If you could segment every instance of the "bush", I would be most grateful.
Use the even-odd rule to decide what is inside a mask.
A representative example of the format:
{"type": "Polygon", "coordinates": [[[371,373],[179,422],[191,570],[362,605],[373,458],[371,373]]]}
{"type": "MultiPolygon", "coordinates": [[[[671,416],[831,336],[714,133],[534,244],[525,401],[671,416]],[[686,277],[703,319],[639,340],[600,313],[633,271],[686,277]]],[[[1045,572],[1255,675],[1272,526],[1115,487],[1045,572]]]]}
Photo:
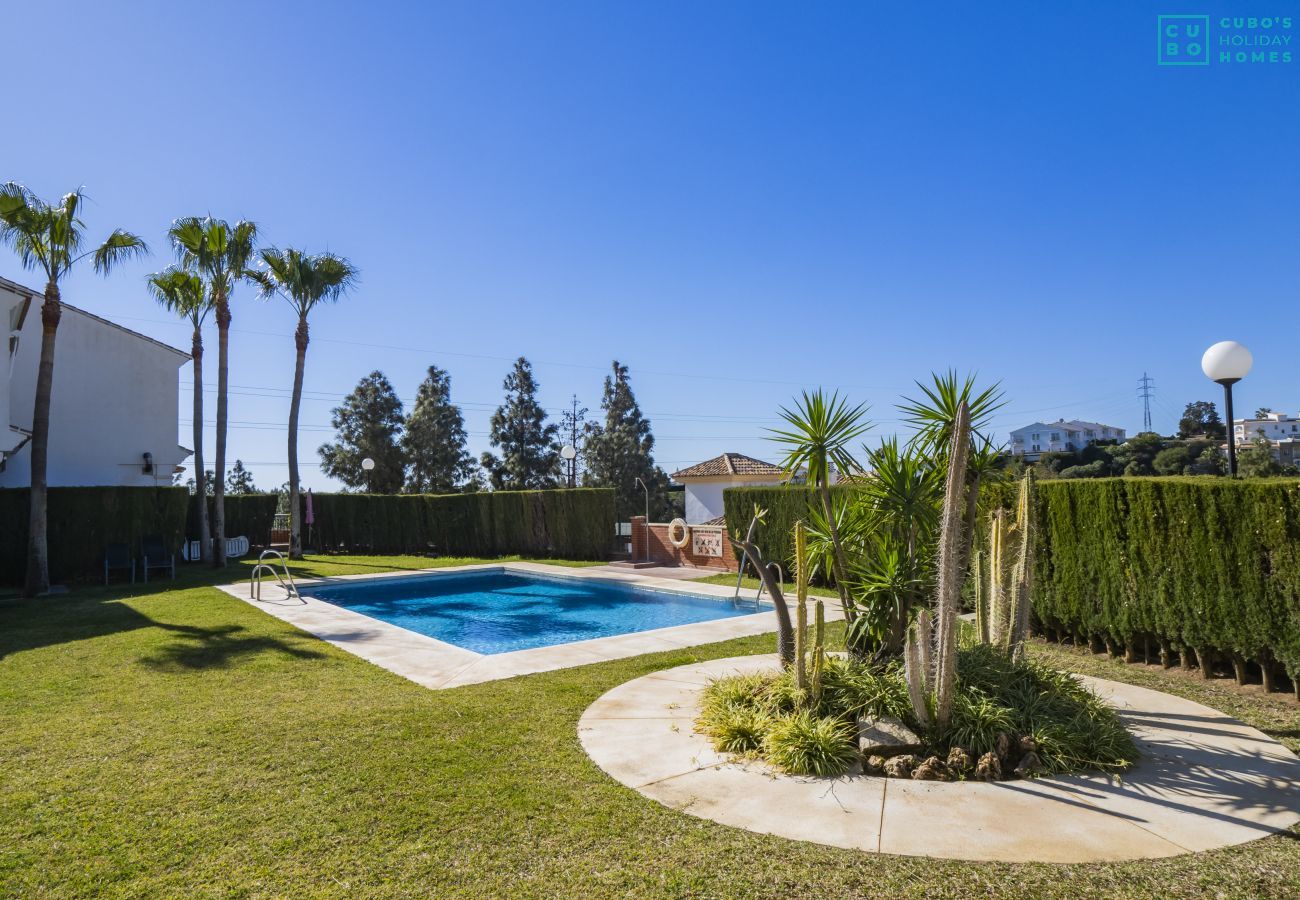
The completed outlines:
{"type": "Polygon", "coordinates": [[[523,555],[581,559],[601,559],[610,555],[614,534],[614,493],[611,489],[503,491],[442,495],[313,494],[314,521],[311,534],[314,547],[327,552],[402,553],[482,556],[523,555]]]}
{"type": "Polygon", "coordinates": [[[1036,743],[1044,774],[1088,771],[1123,771],[1137,758],[1137,749],[1116,713],[1074,677],[1029,660],[1015,661],[1002,650],[978,643],[963,646],[958,655],[958,680],[950,729],[944,734],[926,733],[915,720],[901,666],[875,667],[847,657],[829,657],[818,699],[797,690],[789,670],[717,679],[705,689],[697,725],[719,751],[759,755],[792,774],[839,775],[859,759],[856,744],[858,717],[892,716],[908,724],[927,744],[923,756],[936,755],[946,759],[951,748],[961,746],[976,757],[994,749],[1002,735],[1016,746],[1023,735],[1036,743]]]}
{"type": "Polygon", "coordinates": [[[1224,653],[1267,666],[1278,660],[1293,678],[1300,674],[1300,481],[1241,481],[1179,477],[1099,480],[1043,483],[1038,493],[1039,542],[1034,603],[1037,618],[1046,628],[1136,647],[1150,639],[1177,649],[1192,648],[1200,654],[1224,653]]]}
{"type": "MultiPolygon", "coordinates": [[[[102,576],[104,550],[108,543],[124,543],[138,558],[143,535],[161,535],[166,545],[179,555],[189,499],[186,488],[94,487],[55,487],[49,489],[47,526],[50,577],[53,582],[102,576]]],[[[17,584],[24,580],[28,537],[29,490],[25,488],[0,489],[0,583],[17,584]]]]}
{"type": "MultiPolygon", "coordinates": [[[[789,572],[789,562],[793,557],[792,529],[796,520],[810,521],[809,502],[821,503],[811,488],[803,485],[787,486],[783,485],[746,488],[729,488],[724,491],[724,512],[728,531],[735,537],[743,537],[753,514],[755,504],[768,511],[765,520],[756,530],[756,543],[763,552],[767,560],[777,562],[789,572]]],[[[858,490],[851,485],[831,487],[832,494],[858,490]]]]}
{"type": "Polygon", "coordinates": [[[808,711],[799,711],[773,721],[764,739],[763,748],[766,759],[783,770],[796,775],[833,776],[843,774],[857,758],[855,743],[856,731],[854,724],[838,718],[817,716],[808,711]]]}

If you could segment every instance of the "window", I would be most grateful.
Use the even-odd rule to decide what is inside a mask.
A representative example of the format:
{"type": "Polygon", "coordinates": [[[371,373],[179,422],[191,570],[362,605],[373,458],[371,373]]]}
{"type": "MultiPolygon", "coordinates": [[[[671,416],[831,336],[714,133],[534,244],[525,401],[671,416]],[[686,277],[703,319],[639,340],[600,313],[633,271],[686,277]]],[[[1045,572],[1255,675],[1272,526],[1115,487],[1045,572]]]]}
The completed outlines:
{"type": "Polygon", "coordinates": [[[1040,445],[1036,444],[1032,445],[1032,449],[1035,453],[1040,451],[1040,445]]]}
{"type": "Polygon", "coordinates": [[[1051,440],[1054,442],[1059,442],[1061,438],[1060,432],[1053,432],[1051,435],[1051,440]]]}
{"type": "Polygon", "coordinates": [[[1038,441],[1040,438],[1040,434],[1038,433],[1033,433],[1031,436],[1033,441],[1038,441]]]}

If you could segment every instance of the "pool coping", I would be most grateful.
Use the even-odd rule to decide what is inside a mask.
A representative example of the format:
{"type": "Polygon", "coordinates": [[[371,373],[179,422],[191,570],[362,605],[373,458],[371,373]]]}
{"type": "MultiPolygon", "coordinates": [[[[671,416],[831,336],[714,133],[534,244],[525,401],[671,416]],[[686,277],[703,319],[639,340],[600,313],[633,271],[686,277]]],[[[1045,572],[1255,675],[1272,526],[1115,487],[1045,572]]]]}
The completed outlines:
{"type": "MultiPolygon", "coordinates": [[[[428,688],[444,689],[734,639],[777,631],[776,613],[770,609],[749,615],[681,625],[497,654],[481,654],[315,598],[308,592],[314,587],[402,578],[451,576],[470,572],[511,571],[527,574],[619,583],[667,592],[728,601],[735,595],[732,587],[616,572],[524,562],[504,562],[305,579],[296,582],[302,596],[294,598],[275,583],[263,582],[261,601],[250,597],[251,584],[247,581],[217,587],[224,592],[352,654],[428,688]]],[[[828,620],[837,620],[842,614],[837,603],[826,599],[828,620]]]]}

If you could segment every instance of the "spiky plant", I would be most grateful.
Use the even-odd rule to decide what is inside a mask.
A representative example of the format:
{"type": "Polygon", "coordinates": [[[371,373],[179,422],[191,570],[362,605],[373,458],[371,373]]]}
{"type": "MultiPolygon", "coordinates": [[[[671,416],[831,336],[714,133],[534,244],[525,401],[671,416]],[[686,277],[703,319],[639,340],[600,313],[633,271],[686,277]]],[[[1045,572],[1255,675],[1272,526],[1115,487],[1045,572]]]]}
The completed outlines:
{"type": "Polygon", "coordinates": [[[794,523],[794,534],[796,581],[796,613],[794,638],[795,644],[795,674],[797,687],[806,693],[809,689],[807,667],[807,608],[809,573],[809,558],[805,525],[800,519],[794,523]]]}
{"type": "Polygon", "coordinates": [[[1022,656],[1024,642],[1028,635],[1031,620],[1034,555],[1033,503],[1035,484],[1033,472],[1030,468],[1021,479],[1014,523],[1005,510],[995,510],[990,514],[987,591],[987,601],[978,604],[981,622],[981,639],[1017,657],[1022,656]]]}
{"type": "Polygon", "coordinates": [[[919,612],[907,654],[909,691],[918,720],[925,726],[930,719],[925,700],[933,702],[933,726],[941,734],[947,730],[951,717],[953,693],[955,689],[958,636],[957,621],[964,570],[963,526],[966,508],[966,475],[970,446],[970,411],[964,399],[957,404],[952,425],[944,500],[939,532],[935,613],[932,636],[929,614],[924,611],[919,612]]]}

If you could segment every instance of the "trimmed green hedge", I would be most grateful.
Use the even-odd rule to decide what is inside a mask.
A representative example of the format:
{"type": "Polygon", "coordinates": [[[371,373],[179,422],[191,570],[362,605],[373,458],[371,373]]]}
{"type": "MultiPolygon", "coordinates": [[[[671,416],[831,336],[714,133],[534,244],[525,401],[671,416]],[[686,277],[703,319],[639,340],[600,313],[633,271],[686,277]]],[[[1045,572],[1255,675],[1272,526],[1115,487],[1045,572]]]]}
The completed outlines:
{"type": "MultiPolygon", "coordinates": [[[[225,523],[225,533],[228,538],[247,536],[252,546],[267,546],[270,542],[270,533],[279,498],[276,493],[258,493],[252,494],[226,495],[224,499],[225,523]]],[[[193,497],[187,508],[186,535],[189,540],[199,540],[199,530],[197,514],[197,504],[193,497]]],[[[211,529],[213,500],[208,497],[209,525],[211,529]]]]}
{"type": "Polygon", "coordinates": [[[534,491],[502,491],[441,495],[313,494],[314,519],[308,543],[325,552],[404,553],[429,553],[478,556],[527,555],[589,560],[607,558],[612,550],[615,522],[613,489],[579,489],[534,491]]]}
{"type": "MultiPolygon", "coordinates": [[[[54,487],[48,493],[48,541],[50,576],[54,582],[102,575],[104,547],[110,543],[125,543],[138,557],[142,536],[160,534],[169,547],[179,554],[189,503],[188,491],[184,488],[98,487],[54,487]]],[[[20,584],[25,577],[30,492],[25,488],[0,489],[0,584],[20,584]]]]}
{"type": "Polygon", "coordinates": [[[1182,649],[1254,661],[1265,668],[1279,662],[1293,679],[1300,674],[1300,482],[1293,480],[1232,481],[1227,479],[1179,478],[1127,478],[1043,482],[1038,488],[1039,551],[1034,605],[1037,617],[1046,628],[1134,647],[1149,639],[1182,649]]]}
{"type": "MultiPolygon", "coordinates": [[[[755,504],[768,511],[764,521],[756,530],[755,541],[768,560],[777,562],[789,573],[793,556],[793,524],[800,519],[808,521],[810,516],[809,503],[817,503],[816,510],[820,511],[820,500],[809,486],[769,486],[725,489],[723,493],[727,530],[734,536],[742,538],[752,517],[755,504]]],[[[853,485],[831,487],[832,494],[854,491],[853,485]]]]}

